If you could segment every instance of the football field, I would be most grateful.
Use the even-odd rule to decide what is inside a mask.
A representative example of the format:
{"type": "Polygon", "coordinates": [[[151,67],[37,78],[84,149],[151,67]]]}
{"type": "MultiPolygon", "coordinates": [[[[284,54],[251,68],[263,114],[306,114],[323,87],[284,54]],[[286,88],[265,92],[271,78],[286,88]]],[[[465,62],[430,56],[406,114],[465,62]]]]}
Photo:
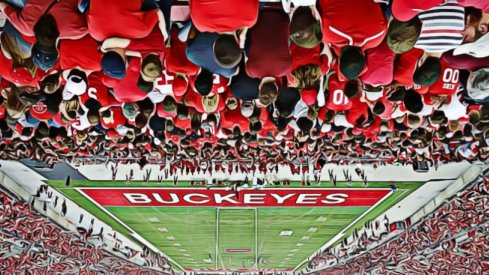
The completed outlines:
{"type": "MultiPolygon", "coordinates": [[[[304,266],[308,258],[339,233],[347,235],[367,221],[375,218],[421,186],[421,182],[395,182],[398,190],[392,191],[388,188],[393,182],[370,182],[367,188],[361,183],[338,183],[336,187],[328,186],[312,186],[305,188],[298,182],[286,187],[276,186],[265,191],[283,195],[272,195],[282,199],[289,198],[284,192],[294,192],[294,198],[305,192],[346,192],[357,202],[350,205],[343,204],[319,205],[296,204],[278,207],[272,203],[254,206],[246,205],[211,205],[208,194],[224,192],[220,199],[232,201],[227,191],[192,186],[187,182],[181,182],[175,187],[172,182],[155,183],[132,182],[128,184],[121,182],[72,181],[70,186],[66,186],[62,181],[48,181],[50,185],[62,192],[76,203],[126,236],[137,241],[143,239],[170,258],[176,269],[210,272],[215,271],[257,271],[276,270],[291,271],[304,266]],[[194,192],[178,197],[179,203],[169,206],[171,200],[177,201],[176,194],[184,192],[194,192]],[[116,192],[130,192],[125,199],[116,192]],[[195,203],[195,205],[186,205],[182,198],[195,203]],[[353,198],[356,191],[361,191],[360,196],[353,198]],[[127,198],[137,204],[129,204],[127,198]],[[368,196],[379,197],[373,200],[368,196]]],[[[257,202],[261,195],[249,191],[248,200],[257,202]]],[[[315,194],[310,194],[303,197],[305,203],[309,203],[315,194]]]]}

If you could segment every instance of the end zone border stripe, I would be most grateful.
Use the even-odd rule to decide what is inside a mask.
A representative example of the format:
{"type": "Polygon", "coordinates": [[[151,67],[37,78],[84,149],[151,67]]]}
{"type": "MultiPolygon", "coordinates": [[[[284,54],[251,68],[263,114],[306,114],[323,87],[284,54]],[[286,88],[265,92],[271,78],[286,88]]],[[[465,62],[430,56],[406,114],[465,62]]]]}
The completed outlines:
{"type": "Polygon", "coordinates": [[[171,206],[180,207],[307,207],[337,207],[358,206],[369,207],[374,205],[392,190],[388,188],[316,188],[312,189],[296,188],[285,188],[243,189],[237,194],[226,188],[222,188],[210,190],[201,188],[142,188],[136,187],[116,188],[100,187],[90,188],[80,187],[76,190],[81,190],[104,207],[110,206],[133,207],[167,207],[171,206]]]}

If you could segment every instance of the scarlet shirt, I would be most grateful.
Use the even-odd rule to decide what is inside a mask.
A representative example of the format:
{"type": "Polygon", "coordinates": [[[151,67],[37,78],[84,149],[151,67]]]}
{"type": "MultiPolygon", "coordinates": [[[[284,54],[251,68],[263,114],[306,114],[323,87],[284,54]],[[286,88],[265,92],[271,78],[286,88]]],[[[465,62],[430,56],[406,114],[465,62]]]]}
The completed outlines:
{"type": "Polygon", "coordinates": [[[7,18],[10,22],[18,31],[24,35],[31,37],[35,36],[33,28],[38,21],[40,17],[44,15],[47,11],[51,4],[55,2],[54,0],[30,0],[26,2],[24,8],[17,8],[10,5],[6,7],[4,11],[7,18]]]}
{"type": "Polygon", "coordinates": [[[368,105],[364,102],[360,101],[361,96],[360,98],[359,96],[351,100],[352,104],[352,106],[348,111],[346,114],[346,120],[351,124],[356,126],[357,122],[361,116],[364,116],[364,120],[365,122],[368,118],[368,105]]]}
{"type": "Polygon", "coordinates": [[[139,39],[135,39],[131,40],[129,44],[126,48],[126,50],[132,50],[138,52],[143,56],[149,53],[155,53],[159,55],[161,61],[165,60],[165,53],[166,49],[165,42],[165,38],[162,33],[158,25],[155,26],[149,34],[149,35],[143,38],[139,39]]]}
{"type": "Polygon", "coordinates": [[[368,84],[373,85],[387,85],[391,83],[393,79],[394,71],[394,64],[395,54],[388,46],[385,39],[380,45],[374,48],[366,50],[365,54],[366,56],[366,65],[368,69],[365,73],[360,76],[361,81],[368,84]]]}
{"type": "Polygon", "coordinates": [[[136,39],[143,38],[149,35],[158,21],[157,11],[155,9],[147,11],[141,11],[143,0],[124,1],[114,0],[91,0],[88,11],[86,16],[90,35],[98,41],[102,41],[110,37],[122,37],[130,39],[136,39]]]}
{"type": "Polygon", "coordinates": [[[99,51],[99,45],[97,41],[93,39],[90,35],[86,35],[82,38],[77,40],[64,39],[59,42],[59,61],[60,65],[63,70],[79,67],[85,70],[94,71],[98,71],[102,70],[101,63],[103,53],[99,51]]]}
{"type": "Polygon", "coordinates": [[[326,55],[321,55],[321,46],[317,45],[316,47],[310,48],[306,48],[298,46],[294,43],[290,43],[290,50],[292,58],[292,62],[290,72],[288,76],[289,83],[292,79],[292,73],[298,68],[302,66],[309,65],[316,65],[320,67],[323,74],[327,73],[329,69],[328,63],[328,59],[326,55]]]}
{"type": "Polygon", "coordinates": [[[264,9],[260,11],[257,23],[248,31],[249,47],[247,54],[248,59],[246,63],[246,71],[249,76],[253,78],[274,77],[279,77],[287,75],[290,71],[292,63],[292,59],[288,45],[289,41],[289,18],[283,10],[268,9],[264,9]]]}
{"type": "Polygon", "coordinates": [[[328,87],[329,95],[326,104],[326,109],[333,110],[337,112],[349,110],[352,106],[352,101],[346,97],[344,92],[344,88],[347,82],[345,81],[339,81],[337,73],[333,73],[328,80],[328,87]]]}
{"type": "Polygon", "coordinates": [[[394,80],[398,83],[408,88],[414,87],[413,75],[417,65],[419,58],[423,55],[424,51],[420,49],[413,48],[409,51],[398,55],[395,63],[394,72],[394,80]]]}
{"type": "Polygon", "coordinates": [[[142,100],[147,97],[147,93],[138,88],[137,83],[140,74],[141,58],[130,58],[128,66],[126,70],[126,77],[120,80],[108,77],[104,77],[103,82],[106,86],[113,88],[114,93],[114,97],[120,102],[134,102],[142,100]]]}
{"type": "Polygon", "coordinates": [[[256,23],[258,14],[259,4],[259,0],[235,0],[231,1],[227,0],[190,0],[190,15],[192,22],[200,32],[217,32],[217,33],[234,31],[246,27],[251,27],[256,23]]]}
{"type": "Polygon", "coordinates": [[[60,34],[59,39],[78,39],[88,34],[88,28],[86,20],[84,15],[79,12],[78,5],[81,0],[63,0],[58,2],[47,12],[52,15],[56,21],[58,30],[60,34]]]}
{"type": "Polygon", "coordinates": [[[232,131],[236,125],[240,130],[241,134],[245,133],[250,131],[250,124],[249,119],[241,115],[240,107],[238,106],[239,107],[234,110],[227,110],[223,112],[221,112],[221,128],[228,129],[232,131]]]}
{"type": "Polygon", "coordinates": [[[441,74],[437,81],[429,87],[428,93],[434,95],[445,95],[450,97],[452,95],[457,91],[459,84],[459,70],[452,67],[447,64],[448,63],[441,58],[441,63],[442,67],[441,74]]]}
{"type": "Polygon", "coordinates": [[[88,78],[88,87],[87,92],[81,95],[80,98],[82,103],[85,104],[86,101],[91,98],[96,99],[103,107],[114,106],[119,106],[122,104],[115,99],[114,95],[111,94],[108,89],[104,84],[102,80],[103,77],[101,73],[91,73],[88,78]]]}
{"type": "Polygon", "coordinates": [[[344,46],[350,45],[359,47],[364,50],[376,47],[380,44],[386,35],[387,27],[387,21],[381,9],[380,5],[371,0],[318,0],[319,10],[322,20],[323,43],[331,43],[337,55],[339,55],[339,49],[344,46]]]}
{"type": "Polygon", "coordinates": [[[165,58],[166,65],[166,69],[170,72],[183,74],[189,76],[197,74],[200,68],[196,65],[189,61],[186,54],[186,43],[180,40],[178,36],[179,29],[175,28],[171,30],[170,37],[171,46],[166,48],[166,60],[165,58]]]}
{"type": "MultiPolygon", "coordinates": [[[[230,82],[229,78],[216,74],[213,74],[213,86],[211,91],[210,94],[214,94],[223,93],[227,91],[229,86],[229,82],[230,82]]],[[[190,76],[189,79],[190,84],[192,88],[191,90],[196,91],[194,92],[198,93],[196,89],[195,88],[195,82],[196,76],[190,76]]]]}
{"type": "Polygon", "coordinates": [[[8,81],[17,85],[25,86],[38,87],[38,82],[47,74],[40,69],[36,69],[34,77],[25,67],[20,67],[14,68],[12,60],[7,58],[4,54],[2,50],[0,50],[0,76],[4,79],[8,81]]]}

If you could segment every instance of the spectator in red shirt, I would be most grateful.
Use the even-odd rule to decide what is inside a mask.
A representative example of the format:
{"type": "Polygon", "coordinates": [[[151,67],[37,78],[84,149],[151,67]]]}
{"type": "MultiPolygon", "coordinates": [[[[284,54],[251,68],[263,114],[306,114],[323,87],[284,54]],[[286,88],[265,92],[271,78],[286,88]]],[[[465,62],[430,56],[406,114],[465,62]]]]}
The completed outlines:
{"type": "Polygon", "coordinates": [[[364,51],[376,47],[381,43],[385,36],[387,31],[387,21],[381,9],[380,5],[373,1],[367,0],[355,1],[357,0],[320,0],[318,4],[322,22],[323,42],[331,46],[334,51],[339,58],[339,63],[340,71],[347,79],[353,79],[361,74],[364,68],[365,62],[364,51]]]}
{"type": "Polygon", "coordinates": [[[190,0],[190,16],[197,29],[202,32],[215,32],[219,33],[232,32],[244,28],[250,28],[256,23],[258,15],[259,1],[257,0],[236,0],[231,2],[226,0],[190,0]]]}

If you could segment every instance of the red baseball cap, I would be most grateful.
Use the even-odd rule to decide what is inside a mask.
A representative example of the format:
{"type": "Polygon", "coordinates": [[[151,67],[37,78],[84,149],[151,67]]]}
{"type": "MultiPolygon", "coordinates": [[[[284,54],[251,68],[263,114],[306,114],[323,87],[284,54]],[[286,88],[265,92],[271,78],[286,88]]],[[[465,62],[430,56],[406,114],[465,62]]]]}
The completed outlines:
{"type": "Polygon", "coordinates": [[[107,132],[107,136],[111,138],[118,137],[119,135],[116,130],[112,129],[109,129],[107,132]]]}
{"type": "Polygon", "coordinates": [[[188,83],[186,79],[180,76],[176,76],[172,84],[173,92],[175,96],[183,96],[186,92],[188,87],[188,83]]]}
{"type": "Polygon", "coordinates": [[[316,101],[318,93],[317,89],[312,88],[302,89],[301,95],[302,101],[307,105],[313,105],[316,101]]]}

